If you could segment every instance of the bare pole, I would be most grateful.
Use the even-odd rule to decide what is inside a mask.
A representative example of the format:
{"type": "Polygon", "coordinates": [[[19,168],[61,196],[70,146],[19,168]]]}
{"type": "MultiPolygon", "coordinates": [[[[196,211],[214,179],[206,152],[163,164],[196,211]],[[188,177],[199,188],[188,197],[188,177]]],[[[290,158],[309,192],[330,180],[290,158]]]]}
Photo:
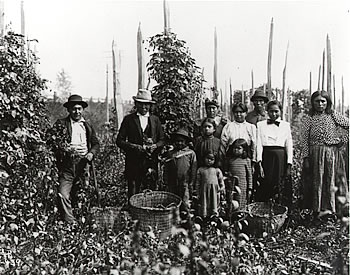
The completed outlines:
{"type": "Polygon", "coordinates": [[[201,89],[200,102],[199,113],[199,117],[202,118],[204,113],[203,107],[204,109],[203,102],[203,98],[204,100],[203,95],[204,95],[203,90],[204,74],[204,66],[202,69],[201,89]]]}
{"type": "Polygon", "coordinates": [[[243,84],[242,85],[241,95],[242,97],[242,104],[245,104],[245,97],[244,93],[243,84]]]}
{"type": "Polygon", "coordinates": [[[24,37],[25,35],[25,17],[24,8],[24,4],[23,0],[21,2],[21,33],[24,37]]]}
{"type": "MultiPolygon", "coordinates": [[[[327,91],[331,96],[332,92],[332,87],[331,89],[332,84],[331,59],[331,49],[330,40],[328,34],[327,35],[326,41],[327,57],[327,91]]],[[[334,98],[335,100],[335,97],[334,98]]],[[[335,101],[334,102],[335,104],[335,101]]]]}
{"type": "Polygon", "coordinates": [[[108,63],[106,66],[106,100],[105,98],[106,102],[106,122],[109,123],[109,104],[108,89],[108,63]]]}
{"type": "Polygon", "coordinates": [[[0,0],[0,37],[4,36],[5,32],[4,17],[5,13],[4,12],[4,1],[2,0],[0,0]]]}
{"type": "Polygon", "coordinates": [[[286,91],[286,75],[287,61],[289,46],[289,41],[288,41],[285,58],[285,65],[283,71],[282,89],[282,115],[285,121],[287,118],[287,107],[288,103],[286,91]]]}
{"type": "Polygon", "coordinates": [[[113,84],[113,105],[116,110],[117,105],[117,101],[116,96],[117,98],[116,91],[116,64],[114,48],[114,39],[112,42],[112,68],[113,84]]]}
{"type": "Polygon", "coordinates": [[[168,35],[170,31],[170,13],[167,1],[165,0],[163,2],[163,7],[164,23],[164,31],[165,35],[168,35]]]}
{"type": "Polygon", "coordinates": [[[321,74],[321,64],[319,67],[318,81],[318,90],[317,88],[318,92],[320,90],[320,86],[321,74]]]}
{"type": "Polygon", "coordinates": [[[324,90],[325,73],[325,50],[323,50],[322,66],[322,90],[324,90]]]}
{"type": "Polygon", "coordinates": [[[213,78],[214,94],[214,98],[216,98],[215,94],[217,93],[217,35],[216,28],[215,26],[214,35],[214,65],[213,78]]]}
{"type": "Polygon", "coordinates": [[[233,119],[232,115],[233,99],[232,86],[231,81],[231,77],[230,80],[229,86],[230,94],[230,117],[232,121],[233,119]]]}
{"type": "Polygon", "coordinates": [[[333,90],[334,100],[333,98],[334,102],[334,109],[337,110],[337,108],[340,108],[339,104],[337,107],[336,104],[337,104],[336,101],[336,96],[335,81],[335,74],[333,74],[333,90]]]}
{"type": "Polygon", "coordinates": [[[343,75],[342,77],[342,81],[341,79],[342,87],[342,94],[341,107],[341,111],[344,116],[345,113],[344,103],[345,97],[345,93],[343,79],[343,75]]]}
{"type": "Polygon", "coordinates": [[[312,92],[312,73],[310,70],[309,79],[309,93],[311,96],[312,92]]]}
{"type": "Polygon", "coordinates": [[[144,60],[143,55],[142,40],[143,42],[141,28],[141,23],[139,23],[139,25],[137,35],[137,52],[138,70],[138,89],[142,89],[145,88],[145,79],[144,60]]]}
{"type": "Polygon", "coordinates": [[[273,18],[271,19],[270,30],[269,42],[268,57],[267,75],[267,95],[270,99],[271,97],[271,92],[272,94],[271,85],[271,73],[272,55],[272,50],[273,32],[273,18]]]}

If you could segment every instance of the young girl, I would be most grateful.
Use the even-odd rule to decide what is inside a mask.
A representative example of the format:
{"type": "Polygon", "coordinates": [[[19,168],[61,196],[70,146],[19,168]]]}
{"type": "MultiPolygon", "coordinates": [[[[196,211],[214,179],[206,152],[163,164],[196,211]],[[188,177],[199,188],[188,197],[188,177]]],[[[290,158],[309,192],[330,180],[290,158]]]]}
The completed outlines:
{"type": "Polygon", "coordinates": [[[189,205],[189,201],[192,195],[193,188],[195,180],[197,166],[196,153],[188,147],[188,142],[190,141],[190,137],[185,129],[180,129],[172,134],[171,138],[174,145],[174,150],[170,151],[165,161],[164,172],[164,181],[169,191],[180,196],[183,201],[183,207],[188,209],[189,205]]]}
{"type": "Polygon", "coordinates": [[[249,201],[252,193],[252,176],[251,161],[248,157],[249,147],[247,141],[244,139],[237,139],[230,145],[226,155],[227,159],[227,169],[230,176],[238,178],[238,185],[242,193],[236,195],[236,196],[233,198],[239,202],[240,209],[244,209],[246,205],[249,201]]]}
{"type": "Polygon", "coordinates": [[[293,145],[290,124],[280,119],[282,107],[279,102],[274,100],[269,102],[267,105],[267,110],[269,119],[257,123],[257,160],[261,174],[260,184],[256,191],[256,201],[267,201],[272,198],[276,197],[276,195],[280,197],[279,203],[287,204],[291,203],[292,190],[290,181],[284,181],[284,177],[289,177],[291,170],[293,154],[293,145]],[[282,195],[289,201],[281,201],[281,195],[282,195]]]}
{"type": "Polygon", "coordinates": [[[215,160],[215,156],[212,151],[208,151],[203,154],[204,158],[204,166],[200,167],[197,172],[196,185],[196,190],[199,197],[199,214],[204,217],[207,217],[213,215],[218,215],[218,208],[220,200],[219,192],[224,192],[224,186],[223,175],[220,169],[214,167],[215,160]]]}
{"type": "Polygon", "coordinates": [[[212,118],[205,118],[202,123],[201,126],[202,132],[202,136],[198,137],[195,143],[195,150],[198,162],[198,167],[204,166],[204,156],[205,152],[209,151],[209,150],[213,152],[215,159],[214,167],[220,167],[221,165],[220,143],[220,139],[214,136],[214,135],[216,128],[216,124],[214,119],[212,118]]]}

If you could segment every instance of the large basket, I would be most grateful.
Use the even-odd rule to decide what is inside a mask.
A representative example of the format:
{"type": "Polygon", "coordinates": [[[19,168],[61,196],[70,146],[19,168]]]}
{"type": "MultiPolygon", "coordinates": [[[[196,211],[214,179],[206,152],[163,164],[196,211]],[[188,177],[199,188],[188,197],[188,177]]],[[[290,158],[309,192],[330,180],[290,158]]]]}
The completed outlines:
{"type": "Polygon", "coordinates": [[[180,204],[181,204],[181,198],[174,194],[168,192],[162,191],[153,191],[147,190],[145,192],[133,195],[130,199],[130,210],[132,218],[139,221],[141,230],[146,231],[151,227],[160,231],[162,237],[166,236],[170,234],[172,225],[177,222],[176,217],[178,217],[180,204]],[[176,215],[173,215],[175,211],[176,215]]]}
{"type": "Polygon", "coordinates": [[[265,232],[269,234],[273,234],[279,231],[283,225],[287,217],[288,208],[284,206],[276,204],[272,204],[267,202],[256,202],[247,205],[247,214],[245,218],[249,224],[244,227],[243,231],[250,234],[257,236],[261,236],[265,232]]]}

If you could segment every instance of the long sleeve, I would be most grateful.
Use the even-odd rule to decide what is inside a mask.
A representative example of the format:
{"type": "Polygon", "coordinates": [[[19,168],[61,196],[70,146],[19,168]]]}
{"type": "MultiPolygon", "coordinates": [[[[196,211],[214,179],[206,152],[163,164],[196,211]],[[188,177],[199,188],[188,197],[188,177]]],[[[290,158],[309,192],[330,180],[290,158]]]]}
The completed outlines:
{"type": "Polygon", "coordinates": [[[292,164],[293,158],[293,142],[291,132],[290,124],[288,122],[288,135],[286,141],[285,147],[286,147],[287,158],[287,162],[288,164],[292,164]]]}
{"type": "Polygon", "coordinates": [[[197,196],[200,196],[201,180],[201,171],[200,167],[197,171],[196,176],[196,184],[195,188],[196,190],[197,196]]]}
{"type": "Polygon", "coordinates": [[[349,122],[348,118],[344,116],[337,112],[334,112],[333,114],[333,118],[335,122],[336,126],[342,127],[341,128],[346,131],[342,131],[342,133],[341,138],[342,142],[347,143],[349,140],[349,122]]]}
{"type": "Polygon", "coordinates": [[[191,159],[191,163],[190,180],[189,184],[190,192],[190,196],[192,197],[193,192],[194,188],[196,188],[195,184],[196,182],[197,167],[197,163],[196,154],[193,152],[191,159]]]}
{"type": "Polygon", "coordinates": [[[223,129],[221,135],[221,147],[222,147],[221,151],[226,152],[227,146],[228,146],[229,138],[229,124],[226,124],[223,129]]]}
{"type": "Polygon", "coordinates": [[[257,160],[257,129],[255,125],[251,124],[251,142],[250,146],[252,155],[252,161],[256,162],[257,160]]]}
{"type": "Polygon", "coordinates": [[[311,122],[310,124],[311,117],[307,115],[303,119],[301,129],[301,153],[302,159],[309,157],[309,153],[310,139],[309,141],[311,122]]]}
{"type": "Polygon", "coordinates": [[[257,127],[257,132],[256,149],[256,160],[257,162],[262,161],[262,155],[263,149],[261,133],[261,127],[259,127],[260,122],[259,124],[258,122],[257,127]]]}
{"type": "Polygon", "coordinates": [[[223,175],[222,171],[218,168],[215,170],[217,171],[217,175],[219,187],[220,189],[224,188],[224,184],[223,175]]]}

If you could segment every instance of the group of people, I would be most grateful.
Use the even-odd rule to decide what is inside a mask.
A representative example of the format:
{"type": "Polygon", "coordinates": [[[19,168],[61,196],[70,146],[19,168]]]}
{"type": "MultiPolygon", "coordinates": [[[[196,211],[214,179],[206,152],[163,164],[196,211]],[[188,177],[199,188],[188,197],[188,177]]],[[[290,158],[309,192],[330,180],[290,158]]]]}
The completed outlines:
{"type": "MultiPolygon", "coordinates": [[[[134,99],[135,111],[125,116],[121,124],[116,143],[126,153],[125,166],[125,174],[128,190],[128,198],[146,188],[157,188],[145,180],[152,174],[151,182],[157,181],[159,159],[163,165],[163,173],[166,190],[181,196],[185,208],[191,207],[190,202],[196,201],[196,209],[201,216],[206,217],[218,214],[221,194],[231,191],[227,183],[235,184],[234,200],[239,201],[239,208],[243,210],[250,201],[268,201],[275,198],[281,204],[290,205],[292,201],[292,184],[290,178],[293,159],[293,144],[290,124],[281,119],[282,105],[277,101],[268,99],[263,90],[257,89],[251,98],[254,108],[250,113],[244,103],[233,104],[232,110],[234,122],[218,115],[219,105],[215,100],[205,100],[206,117],[195,123],[193,137],[186,128],[180,128],[171,134],[169,145],[166,141],[159,118],[151,113],[152,106],[157,102],[153,101],[150,90],[140,89],[134,99]]],[[[327,92],[318,91],[312,94],[310,112],[306,114],[302,124],[302,158],[304,169],[311,180],[306,181],[303,189],[304,195],[305,207],[312,209],[317,213],[326,209],[335,213],[338,168],[343,167],[341,186],[338,186],[344,196],[348,198],[347,164],[346,155],[339,148],[348,143],[348,118],[332,110],[332,101],[327,92]]],[[[72,95],[64,105],[70,114],[67,118],[57,121],[55,125],[66,127],[68,134],[68,145],[64,148],[55,148],[60,174],[59,195],[62,217],[69,222],[75,222],[71,207],[72,190],[82,175],[87,164],[91,162],[98,151],[99,145],[95,132],[89,123],[84,120],[82,112],[87,105],[79,95],[72,95]]]]}

